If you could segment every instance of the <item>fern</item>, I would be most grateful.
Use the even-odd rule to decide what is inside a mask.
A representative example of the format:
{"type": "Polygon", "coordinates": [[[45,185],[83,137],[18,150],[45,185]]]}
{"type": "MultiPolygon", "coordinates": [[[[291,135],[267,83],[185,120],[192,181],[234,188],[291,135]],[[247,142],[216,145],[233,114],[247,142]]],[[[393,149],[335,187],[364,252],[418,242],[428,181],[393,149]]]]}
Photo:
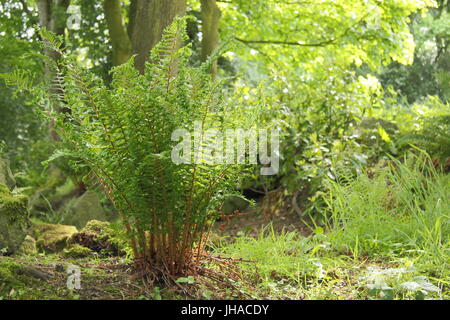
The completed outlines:
{"type": "Polygon", "coordinates": [[[32,91],[35,85],[35,81],[34,77],[32,73],[26,70],[22,70],[18,69],[20,70],[16,70],[11,73],[4,73],[0,74],[0,78],[4,80],[7,85],[12,86],[16,86],[28,91],[32,91]]]}
{"type": "MultiPolygon", "coordinates": [[[[133,59],[112,70],[112,81],[109,87],[102,80],[78,66],[75,58],[61,52],[62,58],[58,66],[54,83],[58,90],[58,101],[65,104],[72,112],[63,114],[52,110],[50,115],[65,146],[64,150],[58,151],[51,159],[67,155],[73,159],[72,163],[89,168],[116,207],[121,212],[137,263],[151,274],[185,274],[200,257],[206,240],[207,231],[222,204],[224,196],[232,192],[236,184],[236,177],[242,175],[243,165],[195,163],[176,165],[171,158],[171,150],[178,142],[171,141],[173,130],[181,128],[193,133],[196,120],[200,121],[202,129],[200,139],[202,144],[208,143],[205,131],[212,128],[223,130],[236,127],[236,123],[226,121],[227,115],[234,119],[233,113],[237,108],[226,101],[220,82],[212,82],[208,72],[211,60],[199,67],[190,67],[188,63],[191,51],[189,46],[179,47],[186,37],[184,19],[178,19],[167,29],[161,41],[152,51],[143,76],[135,69],[133,59]]],[[[46,42],[54,50],[59,50],[58,42],[51,35],[46,42]]],[[[19,78],[26,89],[30,89],[29,82],[19,74],[14,77],[19,78]]]]}

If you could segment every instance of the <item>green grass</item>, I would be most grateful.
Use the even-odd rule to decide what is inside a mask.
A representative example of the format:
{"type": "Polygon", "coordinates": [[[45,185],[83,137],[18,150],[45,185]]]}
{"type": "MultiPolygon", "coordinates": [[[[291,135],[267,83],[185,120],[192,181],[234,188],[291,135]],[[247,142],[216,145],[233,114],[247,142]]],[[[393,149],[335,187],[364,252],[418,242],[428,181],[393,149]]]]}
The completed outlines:
{"type": "Polygon", "coordinates": [[[450,176],[436,171],[426,155],[407,157],[403,162],[393,160],[369,173],[338,183],[332,182],[326,200],[330,217],[324,231],[319,227],[312,236],[305,238],[296,233],[275,234],[269,226],[255,238],[244,236],[236,238],[233,242],[221,242],[214,248],[215,253],[255,261],[242,263],[243,274],[248,278],[254,277],[260,279],[255,286],[247,289],[257,298],[292,299],[450,299],[449,284],[450,176]]]}
{"type": "Polygon", "coordinates": [[[415,256],[419,262],[430,266],[441,275],[448,274],[450,229],[450,176],[437,172],[431,164],[431,160],[425,155],[407,157],[404,163],[394,159],[384,167],[376,170],[373,177],[364,174],[345,184],[332,183],[327,201],[329,209],[329,231],[328,236],[336,251],[349,252],[357,258],[362,255],[367,255],[371,257],[378,257],[415,256]]]}

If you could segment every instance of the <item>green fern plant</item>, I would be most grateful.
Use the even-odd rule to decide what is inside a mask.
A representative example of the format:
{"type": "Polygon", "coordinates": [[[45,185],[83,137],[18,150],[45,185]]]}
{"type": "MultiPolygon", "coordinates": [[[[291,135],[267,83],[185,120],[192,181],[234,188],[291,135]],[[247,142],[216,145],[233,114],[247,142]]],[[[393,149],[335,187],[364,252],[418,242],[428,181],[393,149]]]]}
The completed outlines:
{"type": "MultiPolygon", "coordinates": [[[[220,82],[212,81],[209,72],[214,57],[200,67],[187,66],[191,51],[189,46],[180,47],[180,43],[185,39],[185,19],[175,21],[166,31],[161,41],[151,52],[144,76],[134,68],[133,58],[112,70],[112,83],[108,86],[99,78],[78,66],[75,58],[67,55],[59,49],[59,43],[49,34],[46,43],[63,56],[56,70],[58,94],[43,95],[42,103],[48,107],[48,101],[58,101],[59,105],[54,110],[46,108],[48,116],[55,122],[55,127],[65,146],[52,156],[51,160],[62,156],[72,158],[71,163],[78,168],[87,168],[90,176],[94,176],[122,215],[137,265],[148,275],[156,277],[188,274],[200,259],[210,226],[223,202],[224,196],[233,192],[237,179],[244,169],[244,165],[197,163],[193,161],[189,164],[175,164],[171,158],[171,151],[178,142],[172,141],[172,132],[181,128],[193,133],[196,122],[201,124],[200,143],[207,144],[206,129],[224,130],[240,125],[227,121],[228,117],[243,120],[251,118],[233,116],[233,112],[239,112],[232,97],[227,101],[220,82]],[[70,109],[70,113],[60,113],[62,106],[70,109]]],[[[15,82],[19,83],[29,83],[26,77],[15,82]]]]}

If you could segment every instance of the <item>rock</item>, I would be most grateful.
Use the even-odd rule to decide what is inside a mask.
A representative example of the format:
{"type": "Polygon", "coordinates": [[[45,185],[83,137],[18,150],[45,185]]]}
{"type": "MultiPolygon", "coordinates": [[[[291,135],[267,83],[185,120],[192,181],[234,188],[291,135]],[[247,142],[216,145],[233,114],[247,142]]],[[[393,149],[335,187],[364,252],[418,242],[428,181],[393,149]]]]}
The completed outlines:
{"type": "Polygon", "coordinates": [[[107,217],[104,209],[101,204],[99,195],[93,191],[87,191],[79,197],[71,200],[65,207],[62,221],[64,224],[73,225],[79,228],[83,228],[89,220],[95,220],[106,221],[107,217]]]}
{"type": "Polygon", "coordinates": [[[0,184],[6,185],[10,190],[14,189],[16,182],[14,177],[10,169],[9,163],[10,162],[1,158],[0,159],[0,184]]]}
{"type": "Polygon", "coordinates": [[[27,235],[22,243],[19,248],[17,252],[17,254],[22,255],[33,255],[37,253],[36,240],[32,237],[28,235],[27,235]]]}
{"type": "Polygon", "coordinates": [[[115,231],[111,228],[110,223],[91,219],[81,231],[72,235],[68,241],[69,245],[80,245],[100,254],[110,256],[120,256],[125,254],[126,241],[120,239],[115,231]]]}
{"type": "Polygon", "coordinates": [[[229,195],[224,201],[223,207],[222,208],[222,212],[226,215],[233,215],[236,211],[239,212],[243,212],[249,208],[251,204],[252,203],[248,200],[247,200],[242,197],[235,195],[229,195]]]}
{"type": "Polygon", "coordinates": [[[90,249],[86,247],[82,246],[78,244],[75,244],[68,248],[63,251],[63,255],[67,258],[73,258],[77,259],[78,258],[82,258],[87,257],[93,254],[93,251],[90,249]]]}
{"type": "Polygon", "coordinates": [[[36,244],[38,248],[47,252],[58,252],[62,250],[67,247],[67,240],[74,234],[78,232],[77,228],[73,226],[64,225],[56,224],[41,224],[33,226],[33,232],[37,240],[36,244]]]}
{"type": "Polygon", "coordinates": [[[28,205],[28,199],[26,196],[18,195],[14,195],[10,192],[8,187],[4,184],[0,184],[0,253],[12,254],[17,251],[25,238],[31,225],[29,218],[28,205]]]}

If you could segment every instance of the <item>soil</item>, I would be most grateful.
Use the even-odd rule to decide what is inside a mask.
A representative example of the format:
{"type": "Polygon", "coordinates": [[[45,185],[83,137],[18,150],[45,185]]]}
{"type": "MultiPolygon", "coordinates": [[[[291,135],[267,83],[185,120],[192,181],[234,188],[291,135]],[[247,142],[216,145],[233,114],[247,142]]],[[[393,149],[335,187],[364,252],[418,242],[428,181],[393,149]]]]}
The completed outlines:
{"type": "Polygon", "coordinates": [[[259,212],[253,210],[248,212],[239,214],[229,219],[222,219],[216,222],[214,228],[214,232],[220,236],[230,236],[232,237],[246,235],[256,237],[263,229],[273,227],[273,229],[276,233],[297,231],[297,232],[304,236],[309,236],[312,232],[298,216],[294,213],[290,213],[286,211],[282,211],[281,213],[268,217],[264,216],[259,212]]]}

